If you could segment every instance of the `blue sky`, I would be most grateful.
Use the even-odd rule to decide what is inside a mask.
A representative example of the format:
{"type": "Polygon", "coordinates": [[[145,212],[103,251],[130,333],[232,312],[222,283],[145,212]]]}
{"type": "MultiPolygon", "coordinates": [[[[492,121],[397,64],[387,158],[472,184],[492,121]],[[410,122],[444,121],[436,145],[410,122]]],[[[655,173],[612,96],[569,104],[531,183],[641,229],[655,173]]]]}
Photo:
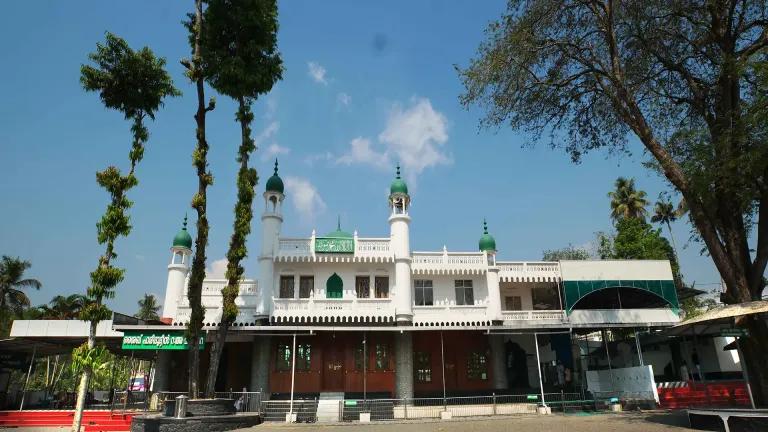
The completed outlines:
{"type": "MultiPolygon", "coordinates": [[[[340,214],[343,228],[367,236],[388,236],[386,191],[400,160],[413,197],[411,243],[414,250],[476,250],[484,216],[505,260],[538,260],[545,249],[591,243],[595,232],[611,230],[607,194],[617,176],[632,176],[652,200],[667,186],[658,176],[640,167],[645,155],[636,143],[633,156],[587,155],[581,165],[573,165],[566,154],[543,145],[522,148],[527,136],[508,129],[478,130],[479,110],[466,110],[457,103],[462,89],[453,65],[466,65],[481,41],[486,24],[505,9],[505,0],[476,2],[450,1],[327,2],[301,1],[280,2],[279,44],[286,68],[283,81],[256,103],[253,129],[260,146],[254,158],[261,177],[260,192],[277,154],[288,192],[283,235],[306,236],[316,227],[320,234],[333,229],[340,214]]],[[[107,203],[107,195],[96,185],[94,173],[112,163],[125,168],[130,144],[129,125],[118,113],[104,109],[96,94],[86,94],[79,85],[79,67],[108,30],[126,39],[134,49],[146,45],[168,60],[168,68],[183,96],[170,100],[149,126],[151,135],[143,161],[138,169],[139,186],[131,191],[133,233],[117,243],[118,262],[128,272],[111,307],[132,314],[142,293],[164,294],[170,243],[188,209],[197,184],[190,157],[194,144],[194,89],[184,77],[179,59],[189,55],[185,31],[180,23],[194,2],[39,1],[6,3],[0,18],[3,66],[0,70],[0,252],[32,261],[30,275],[43,281],[43,289],[30,295],[34,304],[46,302],[55,295],[84,292],[102,247],[96,243],[95,226],[107,203]]],[[[211,167],[216,183],[209,191],[210,235],[209,264],[224,257],[231,232],[239,129],[234,121],[234,104],[219,95],[217,109],[208,116],[211,167]]],[[[709,258],[700,256],[698,244],[685,245],[691,228],[686,221],[674,224],[685,279],[702,287],[720,280],[709,258]]],[[[258,200],[245,271],[255,277],[262,202],[258,200]]]]}

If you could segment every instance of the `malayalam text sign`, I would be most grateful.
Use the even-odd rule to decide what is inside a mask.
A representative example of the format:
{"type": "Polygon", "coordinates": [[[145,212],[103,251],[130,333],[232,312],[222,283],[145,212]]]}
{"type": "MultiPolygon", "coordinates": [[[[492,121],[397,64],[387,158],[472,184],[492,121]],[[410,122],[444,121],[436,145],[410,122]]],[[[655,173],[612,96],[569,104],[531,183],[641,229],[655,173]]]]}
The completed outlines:
{"type": "MultiPolygon", "coordinates": [[[[129,350],[184,350],[188,349],[188,342],[186,336],[182,333],[129,332],[125,332],[123,336],[122,345],[122,349],[129,350]]],[[[204,337],[200,336],[199,350],[204,349],[204,337]]]]}

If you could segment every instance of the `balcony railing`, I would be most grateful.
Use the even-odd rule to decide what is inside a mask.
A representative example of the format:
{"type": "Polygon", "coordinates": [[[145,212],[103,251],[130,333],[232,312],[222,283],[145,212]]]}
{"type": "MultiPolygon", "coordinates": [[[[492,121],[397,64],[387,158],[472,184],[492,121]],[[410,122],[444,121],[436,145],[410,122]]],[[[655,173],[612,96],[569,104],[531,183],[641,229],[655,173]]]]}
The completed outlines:
{"type": "MultiPolygon", "coordinates": [[[[221,296],[221,291],[227,284],[229,282],[225,279],[205,279],[203,283],[202,292],[202,296],[221,296]]],[[[241,280],[239,287],[239,295],[244,296],[249,296],[258,295],[258,284],[256,280],[241,280]]]]}
{"type": "Polygon", "coordinates": [[[498,261],[497,265],[500,269],[500,281],[511,282],[540,281],[556,281],[561,279],[559,262],[506,262],[498,261]]]}
{"type": "Polygon", "coordinates": [[[393,321],[395,312],[390,298],[344,298],[340,299],[310,298],[295,299],[273,298],[274,311],[273,316],[280,322],[352,322],[393,321]]]}
{"type": "Polygon", "coordinates": [[[412,269],[415,274],[478,274],[487,270],[488,265],[486,255],[481,252],[448,252],[444,249],[443,252],[412,252],[412,269]]]}
{"type": "Polygon", "coordinates": [[[565,312],[561,310],[523,310],[519,311],[502,311],[502,316],[505,321],[564,321],[566,318],[565,312]]]}
{"type": "MultiPolygon", "coordinates": [[[[355,241],[355,247],[352,256],[356,258],[382,258],[391,257],[392,255],[390,238],[362,238],[354,237],[355,241]]],[[[277,256],[281,257],[298,258],[307,258],[316,256],[313,249],[314,242],[314,238],[280,238],[278,242],[277,256]]]]}
{"type": "Polygon", "coordinates": [[[473,305],[456,305],[446,304],[431,306],[413,306],[413,323],[417,326],[450,326],[454,325],[471,326],[482,326],[490,324],[493,318],[487,315],[487,305],[483,301],[473,305]]]}

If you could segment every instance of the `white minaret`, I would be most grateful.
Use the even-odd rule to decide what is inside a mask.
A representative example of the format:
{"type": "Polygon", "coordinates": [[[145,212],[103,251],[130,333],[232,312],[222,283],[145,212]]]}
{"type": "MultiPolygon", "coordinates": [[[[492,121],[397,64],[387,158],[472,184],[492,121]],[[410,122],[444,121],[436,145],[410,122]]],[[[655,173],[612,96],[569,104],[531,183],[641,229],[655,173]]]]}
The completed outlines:
{"type": "Polygon", "coordinates": [[[260,294],[259,304],[256,313],[258,319],[269,319],[273,304],[272,299],[274,293],[274,257],[277,251],[281,226],[283,221],[282,214],[282,205],[284,198],[284,185],[282,180],[278,175],[278,163],[276,159],[273,175],[267,180],[266,189],[263,195],[265,204],[265,208],[261,218],[262,224],[262,245],[259,257],[259,279],[258,286],[260,294]]]}
{"type": "Polygon", "coordinates": [[[486,220],[483,220],[483,234],[479,241],[479,247],[480,251],[485,253],[488,266],[486,275],[486,279],[488,295],[488,304],[487,311],[489,318],[495,321],[502,319],[501,312],[501,302],[499,276],[500,270],[495,261],[497,249],[495,240],[488,232],[486,220]]]}
{"type": "Polygon", "coordinates": [[[394,254],[395,267],[394,301],[396,312],[396,319],[398,323],[408,323],[412,321],[413,315],[413,294],[411,280],[411,260],[409,233],[409,226],[411,219],[408,214],[410,203],[407,186],[400,176],[400,168],[398,164],[396,179],[391,183],[389,201],[391,212],[389,219],[391,234],[391,247],[394,254]]]}
{"type": "Polygon", "coordinates": [[[168,266],[168,275],[162,317],[176,319],[178,304],[184,295],[190,266],[192,239],[186,228],[187,224],[187,217],[185,216],[182,229],[177,234],[174,238],[171,250],[172,254],[170,263],[168,266]]]}

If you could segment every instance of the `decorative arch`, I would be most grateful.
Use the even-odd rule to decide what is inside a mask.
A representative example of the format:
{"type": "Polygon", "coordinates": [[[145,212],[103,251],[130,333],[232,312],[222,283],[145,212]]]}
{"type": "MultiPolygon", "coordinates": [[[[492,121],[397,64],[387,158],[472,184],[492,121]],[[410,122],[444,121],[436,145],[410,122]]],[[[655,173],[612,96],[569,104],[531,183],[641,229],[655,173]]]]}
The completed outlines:
{"type": "Polygon", "coordinates": [[[609,289],[627,288],[640,290],[654,295],[660,298],[674,309],[679,309],[679,305],[675,286],[673,280],[586,280],[582,281],[563,281],[563,287],[566,311],[570,313],[576,304],[584,298],[598,291],[609,289]]]}
{"type": "Polygon", "coordinates": [[[343,282],[341,278],[337,273],[333,273],[328,279],[326,283],[326,298],[343,298],[343,282]]]}

